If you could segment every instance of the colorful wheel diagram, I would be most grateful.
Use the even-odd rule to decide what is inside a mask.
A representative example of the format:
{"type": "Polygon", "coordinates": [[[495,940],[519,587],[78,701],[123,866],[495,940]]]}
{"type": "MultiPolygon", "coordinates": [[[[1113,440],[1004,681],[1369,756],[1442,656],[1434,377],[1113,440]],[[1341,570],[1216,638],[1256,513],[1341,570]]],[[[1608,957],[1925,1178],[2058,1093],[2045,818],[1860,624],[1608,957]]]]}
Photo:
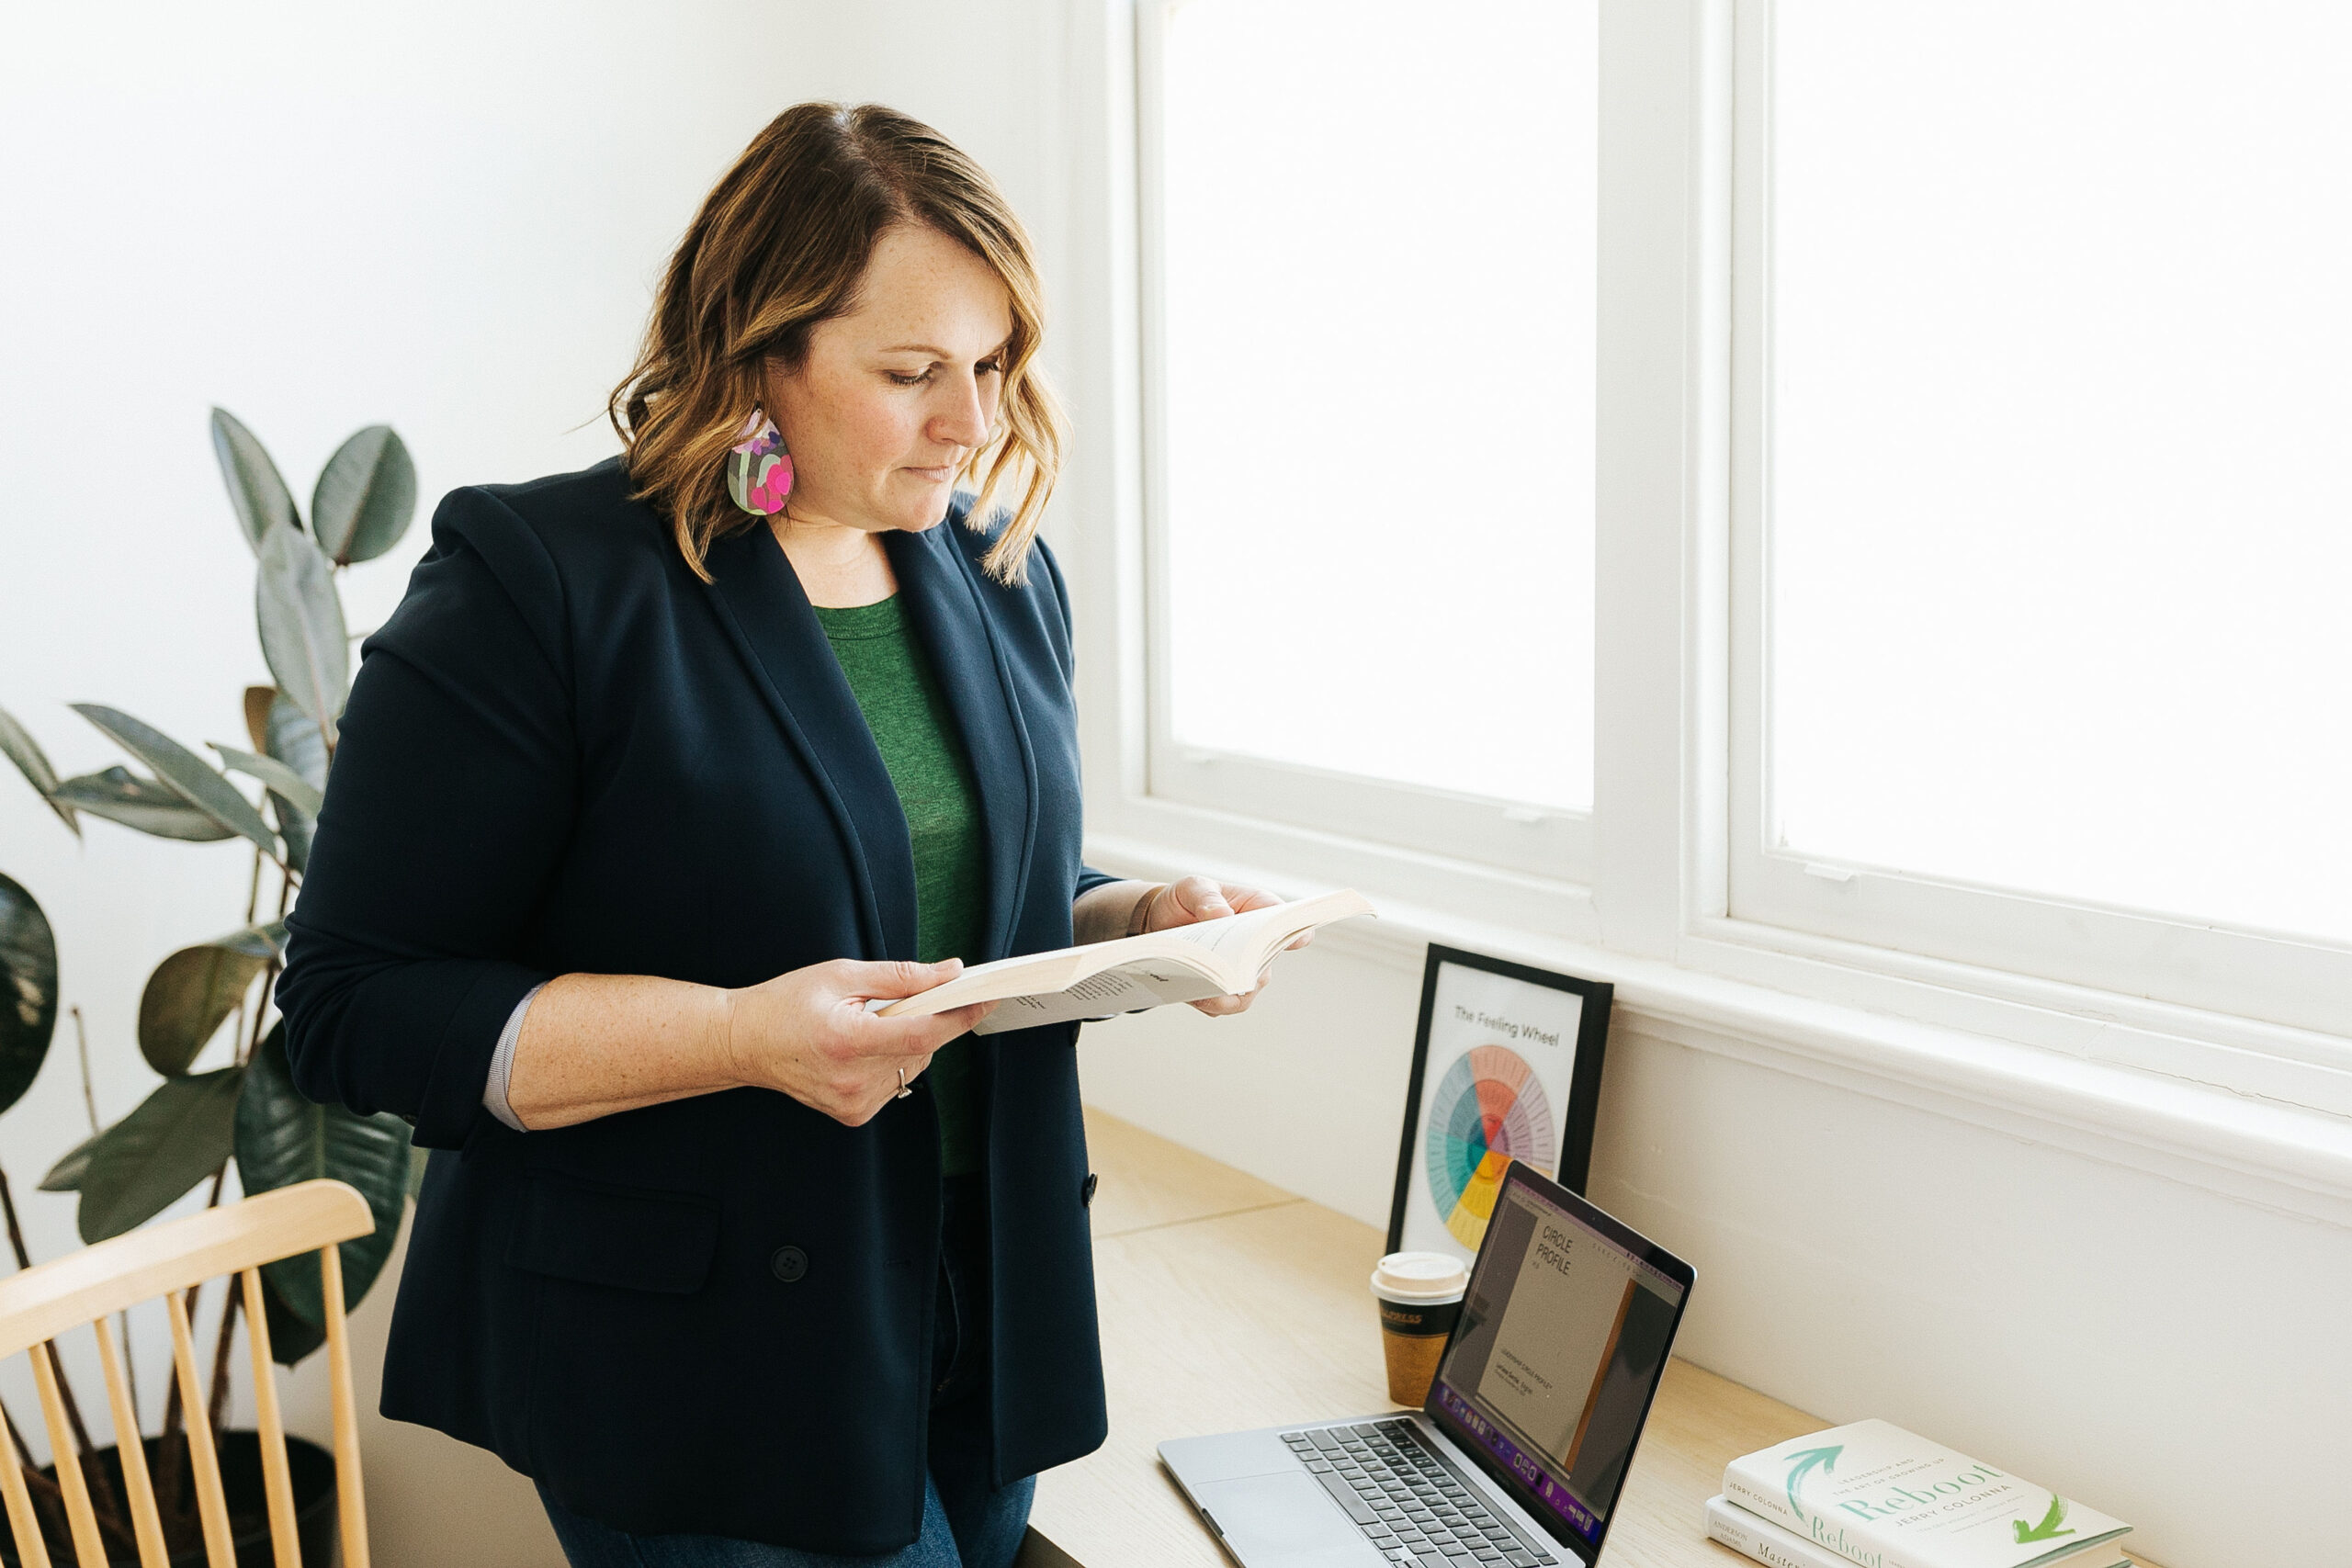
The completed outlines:
{"type": "Polygon", "coordinates": [[[1557,1153],[1553,1112],[1531,1066],[1514,1051],[1499,1044],[1482,1044],[1457,1059],[1436,1088],[1424,1134],[1426,1171],[1433,1201],[1450,1234],[1474,1252],[1480,1245],[1508,1162],[1521,1159],[1548,1176],[1555,1173],[1557,1153]]]}

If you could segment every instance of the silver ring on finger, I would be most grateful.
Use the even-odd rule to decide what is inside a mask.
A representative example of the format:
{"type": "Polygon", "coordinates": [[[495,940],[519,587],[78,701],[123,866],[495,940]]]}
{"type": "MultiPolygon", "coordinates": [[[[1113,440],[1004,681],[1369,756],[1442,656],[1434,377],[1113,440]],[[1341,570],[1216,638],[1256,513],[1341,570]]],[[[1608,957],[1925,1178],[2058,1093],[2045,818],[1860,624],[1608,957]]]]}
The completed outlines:
{"type": "Polygon", "coordinates": [[[912,1089],[908,1086],[903,1066],[897,1068],[899,1086],[893,1098],[899,1100],[911,1097],[912,1089]]]}

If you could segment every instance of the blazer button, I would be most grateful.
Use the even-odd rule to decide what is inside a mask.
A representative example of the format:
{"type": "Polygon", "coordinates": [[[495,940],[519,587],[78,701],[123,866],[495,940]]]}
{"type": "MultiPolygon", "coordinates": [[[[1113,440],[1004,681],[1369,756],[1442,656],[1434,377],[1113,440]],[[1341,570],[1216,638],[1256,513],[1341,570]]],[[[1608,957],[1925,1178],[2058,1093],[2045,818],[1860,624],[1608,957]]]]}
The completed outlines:
{"type": "Polygon", "coordinates": [[[786,1246],[776,1250],[771,1258],[771,1270],[776,1279],[786,1283],[796,1282],[803,1278],[808,1269],[807,1254],[798,1247],[786,1246]]]}
{"type": "Polygon", "coordinates": [[[1080,1188],[1081,1207],[1091,1207],[1091,1201],[1096,1191],[1098,1184],[1098,1178],[1096,1173],[1090,1172],[1085,1178],[1080,1188]]]}

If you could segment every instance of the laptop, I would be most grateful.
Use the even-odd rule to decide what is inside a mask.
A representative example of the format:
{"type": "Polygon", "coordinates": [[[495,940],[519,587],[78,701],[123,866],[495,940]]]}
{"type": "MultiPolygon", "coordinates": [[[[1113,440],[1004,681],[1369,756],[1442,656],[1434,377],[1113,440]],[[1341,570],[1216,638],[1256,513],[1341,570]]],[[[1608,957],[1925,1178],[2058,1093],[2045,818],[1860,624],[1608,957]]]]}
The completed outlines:
{"type": "Polygon", "coordinates": [[[1227,1553],[1245,1568],[1449,1568],[1592,1564],[1598,1558],[1693,1282],[1690,1266],[1527,1165],[1509,1165],[1429,1396],[1420,1411],[1165,1441],[1159,1458],[1227,1553]]]}

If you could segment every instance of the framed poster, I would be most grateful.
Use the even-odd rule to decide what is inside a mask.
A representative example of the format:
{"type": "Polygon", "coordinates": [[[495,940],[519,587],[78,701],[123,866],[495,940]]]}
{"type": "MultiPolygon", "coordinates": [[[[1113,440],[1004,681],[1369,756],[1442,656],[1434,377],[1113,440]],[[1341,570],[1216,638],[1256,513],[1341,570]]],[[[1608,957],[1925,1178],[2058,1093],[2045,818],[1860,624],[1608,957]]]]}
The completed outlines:
{"type": "Polygon", "coordinates": [[[1474,1259],[1508,1163],[1518,1159],[1581,1194],[1588,1178],[1612,987],[1433,944],[1428,953],[1386,1249],[1428,1250],[1474,1259]]]}

